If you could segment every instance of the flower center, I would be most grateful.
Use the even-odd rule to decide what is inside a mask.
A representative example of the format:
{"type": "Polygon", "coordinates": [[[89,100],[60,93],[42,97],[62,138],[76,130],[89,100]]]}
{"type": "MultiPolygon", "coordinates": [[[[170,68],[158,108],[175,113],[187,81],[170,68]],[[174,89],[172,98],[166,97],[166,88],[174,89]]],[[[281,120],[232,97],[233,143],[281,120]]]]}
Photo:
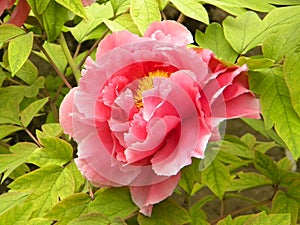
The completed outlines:
{"type": "Polygon", "coordinates": [[[142,78],[139,82],[138,87],[136,91],[136,93],[134,97],[134,100],[137,108],[139,109],[143,107],[142,94],[143,92],[152,88],[153,88],[153,79],[156,77],[169,78],[170,74],[170,73],[165,71],[159,70],[155,70],[157,71],[150,72],[149,71],[148,76],[142,78]]]}

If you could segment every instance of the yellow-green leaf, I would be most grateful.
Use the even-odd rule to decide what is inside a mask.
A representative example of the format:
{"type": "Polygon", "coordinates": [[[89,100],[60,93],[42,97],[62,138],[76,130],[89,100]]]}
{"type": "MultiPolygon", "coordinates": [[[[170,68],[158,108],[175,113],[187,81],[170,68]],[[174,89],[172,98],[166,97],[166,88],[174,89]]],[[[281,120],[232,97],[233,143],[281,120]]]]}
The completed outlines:
{"type": "Polygon", "coordinates": [[[12,75],[13,76],[19,71],[24,64],[28,58],[32,49],[33,43],[33,34],[34,33],[30,32],[29,33],[17,36],[9,42],[8,51],[8,60],[12,75]]]}

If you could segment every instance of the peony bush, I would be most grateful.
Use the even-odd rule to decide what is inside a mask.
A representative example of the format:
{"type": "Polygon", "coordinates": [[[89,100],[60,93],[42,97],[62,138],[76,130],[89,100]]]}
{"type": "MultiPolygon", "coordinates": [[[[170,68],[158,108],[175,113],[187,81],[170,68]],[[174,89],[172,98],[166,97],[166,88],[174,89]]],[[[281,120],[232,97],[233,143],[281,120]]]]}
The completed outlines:
{"type": "Polygon", "coordinates": [[[299,174],[297,164],[299,156],[299,92],[298,81],[299,3],[291,0],[240,2],[183,1],[179,0],[142,2],[133,0],[119,1],[80,1],[48,0],[41,4],[37,0],[0,1],[0,171],[1,175],[0,198],[0,224],[140,224],[193,224],[298,224],[299,174]],[[225,17],[216,19],[220,14],[225,17]]]}

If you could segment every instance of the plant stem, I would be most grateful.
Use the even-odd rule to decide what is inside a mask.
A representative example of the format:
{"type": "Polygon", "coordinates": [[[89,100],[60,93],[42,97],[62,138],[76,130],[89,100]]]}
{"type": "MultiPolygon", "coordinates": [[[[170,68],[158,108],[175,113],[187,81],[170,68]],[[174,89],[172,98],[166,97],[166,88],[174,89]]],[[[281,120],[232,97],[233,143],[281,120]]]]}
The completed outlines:
{"type": "Polygon", "coordinates": [[[75,62],[69,50],[68,46],[64,37],[63,33],[61,31],[59,38],[59,42],[61,46],[65,56],[66,57],[69,64],[75,77],[77,83],[77,85],[79,80],[81,76],[81,74],[79,68],[80,67],[77,67],[75,62]]]}
{"type": "Polygon", "coordinates": [[[105,37],[106,34],[108,34],[109,30],[108,28],[106,31],[102,36],[102,37],[97,40],[89,50],[85,56],[81,61],[82,62],[80,62],[78,67],[81,68],[86,60],[87,57],[91,55],[90,54],[94,51],[92,50],[96,49],[101,40],[105,37]]]}
{"type": "Polygon", "coordinates": [[[40,49],[46,57],[51,65],[54,69],[56,72],[60,77],[66,86],[70,89],[72,89],[72,87],[65,77],[64,75],[58,68],[47,52],[43,47],[39,41],[35,39],[36,42],[40,49]]]}
{"type": "Polygon", "coordinates": [[[39,142],[29,130],[25,127],[23,127],[25,131],[37,145],[41,148],[42,146],[39,142]]]}

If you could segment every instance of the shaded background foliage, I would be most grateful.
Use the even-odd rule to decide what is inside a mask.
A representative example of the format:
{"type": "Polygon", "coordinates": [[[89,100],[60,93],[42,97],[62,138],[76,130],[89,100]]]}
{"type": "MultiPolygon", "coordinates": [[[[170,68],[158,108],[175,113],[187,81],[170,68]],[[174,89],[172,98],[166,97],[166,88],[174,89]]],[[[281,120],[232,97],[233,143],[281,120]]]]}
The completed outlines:
{"type": "MultiPolygon", "coordinates": [[[[1,176],[0,215],[1,224],[140,224],[144,225],[153,224],[216,224],[220,225],[233,224],[297,224],[299,215],[299,192],[300,178],[297,163],[300,153],[300,97],[299,54],[300,34],[298,28],[300,24],[300,4],[298,0],[202,0],[125,0],[98,1],[89,7],[82,7],[81,1],[47,0],[41,4],[36,0],[27,0],[33,10],[26,22],[21,28],[8,24],[0,24],[0,42],[1,52],[0,75],[0,169],[1,176]],[[174,19],[182,23],[192,31],[195,37],[195,45],[213,50],[216,55],[227,63],[247,64],[249,68],[250,87],[260,99],[262,108],[262,120],[245,119],[227,123],[227,134],[222,142],[212,144],[207,151],[207,157],[203,160],[194,160],[193,164],[183,169],[178,187],[172,197],[156,205],[151,219],[139,214],[126,188],[97,189],[89,184],[78,171],[73,161],[76,156],[76,145],[64,135],[58,123],[58,109],[61,101],[70,88],[77,85],[81,69],[87,56],[93,56],[98,43],[108,33],[126,29],[141,36],[150,23],[162,19],[174,19]],[[231,125],[238,127],[233,131],[231,125]],[[209,156],[215,156],[213,161],[209,156]]],[[[7,12],[0,17],[4,23],[11,13],[7,12]]]]}

